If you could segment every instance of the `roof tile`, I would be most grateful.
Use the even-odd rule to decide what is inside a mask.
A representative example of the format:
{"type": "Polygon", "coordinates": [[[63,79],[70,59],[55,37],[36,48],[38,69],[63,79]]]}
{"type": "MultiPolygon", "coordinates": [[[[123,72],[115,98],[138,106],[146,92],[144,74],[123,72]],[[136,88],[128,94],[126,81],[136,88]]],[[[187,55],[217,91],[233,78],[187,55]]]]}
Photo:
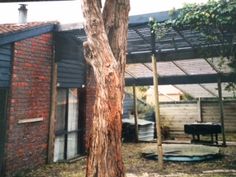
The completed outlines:
{"type": "Polygon", "coordinates": [[[47,25],[51,24],[55,24],[58,23],[54,21],[52,22],[32,22],[21,24],[13,23],[15,24],[0,24],[0,35],[3,35],[16,32],[23,31],[34,28],[47,25]]]}

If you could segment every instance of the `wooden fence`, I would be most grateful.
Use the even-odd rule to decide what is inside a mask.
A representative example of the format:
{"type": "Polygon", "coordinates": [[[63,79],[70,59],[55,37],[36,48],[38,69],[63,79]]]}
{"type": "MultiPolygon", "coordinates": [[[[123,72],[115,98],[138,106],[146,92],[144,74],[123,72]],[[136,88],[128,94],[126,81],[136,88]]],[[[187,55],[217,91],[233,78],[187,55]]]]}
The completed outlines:
{"type": "MultiPolygon", "coordinates": [[[[196,121],[220,123],[220,112],[219,105],[218,101],[214,101],[198,100],[199,101],[175,102],[162,102],[160,105],[161,120],[162,125],[170,127],[170,134],[174,136],[179,135],[184,135],[184,124],[188,123],[192,123],[196,121]]],[[[226,100],[223,103],[224,107],[224,111],[225,133],[236,133],[236,100],[226,100]]],[[[126,97],[124,101],[124,112],[123,117],[128,119],[130,111],[133,109],[133,98],[131,94],[126,94],[126,97]]],[[[144,104],[143,102],[139,101],[139,104],[144,104]]]]}
{"type": "MultiPolygon", "coordinates": [[[[175,102],[161,103],[160,105],[160,109],[162,121],[162,125],[170,126],[170,130],[171,134],[183,134],[184,132],[184,124],[188,123],[192,123],[196,121],[221,123],[220,122],[220,114],[219,103],[216,101],[201,101],[200,103],[197,101],[193,101],[189,102],[175,102]]],[[[224,112],[225,132],[228,133],[236,133],[236,100],[228,100],[223,102],[224,106],[224,112]]]]}

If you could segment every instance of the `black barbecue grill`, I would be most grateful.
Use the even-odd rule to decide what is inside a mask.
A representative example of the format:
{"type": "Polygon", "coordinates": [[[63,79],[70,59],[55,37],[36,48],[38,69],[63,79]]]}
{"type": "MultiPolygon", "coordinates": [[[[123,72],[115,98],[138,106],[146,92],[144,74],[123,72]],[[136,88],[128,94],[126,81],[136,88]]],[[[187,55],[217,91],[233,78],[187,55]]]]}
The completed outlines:
{"type": "Polygon", "coordinates": [[[211,143],[214,143],[214,134],[215,136],[215,143],[218,144],[218,133],[221,133],[221,125],[217,123],[213,123],[209,122],[207,123],[195,123],[185,124],[184,127],[184,132],[187,134],[191,134],[193,138],[192,141],[193,142],[199,142],[200,140],[200,135],[211,135],[211,143]],[[197,136],[197,140],[196,138],[195,136],[197,136]]]}

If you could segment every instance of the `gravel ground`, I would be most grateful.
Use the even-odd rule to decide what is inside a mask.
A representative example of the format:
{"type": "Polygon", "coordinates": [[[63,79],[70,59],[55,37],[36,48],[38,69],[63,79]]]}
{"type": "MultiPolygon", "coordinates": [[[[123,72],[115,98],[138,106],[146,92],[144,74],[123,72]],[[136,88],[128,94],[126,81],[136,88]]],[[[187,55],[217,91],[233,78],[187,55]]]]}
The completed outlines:
{"type": "MultiPolygon", "coordinates": [[[[200,176],[207,177],[231,177],[236,176],[236,146],[232,145],[225,147],[220,147],[220,151],[223,155],[222,158],[207,161],[198,163],[188,163],[180,162],[182,163],[170,162],[164,162],[164,170],[159,170],[158,167],[157,161],[153,160],[149,160],[142,158],[141,154],[142,150],[151,146],[156,146],[155,143],[140,143],[136,144],[132,143],[125,143],[122,150],[124,163],[125,165],[127,177],[190,177],[196,177],[200,176]]],[[[26,173],[18,174],[18,177],[85,177],[86,159],[83,159],[73,163],[57,163],[50,165],[46,165],[34,170],[30,171],[26,173]]]]}

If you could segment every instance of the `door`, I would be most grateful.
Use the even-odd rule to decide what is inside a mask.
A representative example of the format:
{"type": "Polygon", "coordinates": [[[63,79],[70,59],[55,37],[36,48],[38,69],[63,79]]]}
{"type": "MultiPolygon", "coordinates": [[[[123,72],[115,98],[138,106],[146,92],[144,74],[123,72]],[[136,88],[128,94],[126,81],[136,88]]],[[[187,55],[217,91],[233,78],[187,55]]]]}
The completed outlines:
{"type": "Polygon", "coordinates": [[[4,175],[3,174],[3,170],[4,170],[3,166],[4,160],[4,148],[6,132],[6,113],[7,97],[7,90],[5,89],[0,88],[0,176],[4,175]]]}
{"type": "Polygon", "coordinates": [[[57,94],[57,99],[56,122],[55,132],[56,138],[55,137],[54,155],[54,162],[72,159],[77,157],[83,154],[83,135],[84,129],[82,115],[80,107],[82,102],[80,102],[80,94],[81,96],[79,89],[75,88],[65,89],[59,88],[57,94]]]}

